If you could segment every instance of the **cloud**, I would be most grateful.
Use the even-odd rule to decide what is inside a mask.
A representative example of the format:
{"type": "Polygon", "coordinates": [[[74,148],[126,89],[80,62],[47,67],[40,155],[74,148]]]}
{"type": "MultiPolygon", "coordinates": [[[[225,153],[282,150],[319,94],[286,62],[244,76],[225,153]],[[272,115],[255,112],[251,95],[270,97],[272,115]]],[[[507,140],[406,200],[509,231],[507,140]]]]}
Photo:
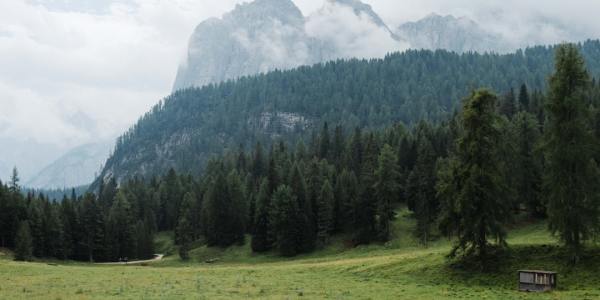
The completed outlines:
{"type": "Polygon", "coordinates": [[[336,54],[340,55],[344,58],[358,57],[359,58],[369,58],[382,57],[391,52],[405,50],[409,46],[392,38],[392,34],[387,28],[379,26],[376,23],[368,14],[361,12],[357,15],[351,7],[333,2],[327,2],[321,9],[309,16],[306,25],[306,30],[308,35],[322,41],[327,41],[333,44],[333,48],[337,49],[336,54]]]}

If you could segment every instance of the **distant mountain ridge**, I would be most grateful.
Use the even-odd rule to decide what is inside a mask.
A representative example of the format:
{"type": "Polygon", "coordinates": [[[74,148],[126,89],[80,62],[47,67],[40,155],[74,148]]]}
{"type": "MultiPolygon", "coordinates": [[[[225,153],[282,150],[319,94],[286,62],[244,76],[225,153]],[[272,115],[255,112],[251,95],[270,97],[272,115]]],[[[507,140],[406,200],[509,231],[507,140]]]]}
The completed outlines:
{"type": "Polygon", "coordinates": [[[79,146],[71,150],[44,168],[38,173],[25,182],[24,186],[34,189],[59,189],[83,186],[92,183],[101,169],[103,164],[108,156],[112,143],[104,142],[98,142],[79,146]]]}

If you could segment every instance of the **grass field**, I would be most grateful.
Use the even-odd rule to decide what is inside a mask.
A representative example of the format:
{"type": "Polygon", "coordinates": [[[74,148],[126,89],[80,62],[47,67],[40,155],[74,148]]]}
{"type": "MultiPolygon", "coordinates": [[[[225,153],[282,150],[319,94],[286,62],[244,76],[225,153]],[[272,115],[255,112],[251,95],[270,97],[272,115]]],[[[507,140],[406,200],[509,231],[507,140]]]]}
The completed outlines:
{"type": "Polygon", "coordinates": [[[249,298],[272,299],[539,299],[600,299],[600,251],[589,251],[581,264],[571,267],[564,263],[564,256],[546,231],[543,223],[516,226],[509,234],[510,251],[498,264],[498,270],[489,273],[469,272],[451,267],[445,257],[450,248],[450,243],[443,240],[433,243],[427,248],[419,246],[409,234],[413,224],[404,212],[395,224],[396,237],[385,245],[376,245],[345,249],[340,237],[329,247],[311,254],[291,259],[280,258],[275,255],[252,255],[247,245],[223,250],[200,247],[192,251],[192,261],[180,262],[167,232],[157,238],[158,248],[171,256],[147,266],[102,266],[68,262],[14,262],[7,251],[0,253],[0,299],[108,299],[112,298],[139,299],[245,299],[249,298]],[[516,292],[516,270],[529,268],[559,271],[559,290],[541,294],[516,292]],[[208,264],[204,261],[215,259],[216,263],[208,264]]]}

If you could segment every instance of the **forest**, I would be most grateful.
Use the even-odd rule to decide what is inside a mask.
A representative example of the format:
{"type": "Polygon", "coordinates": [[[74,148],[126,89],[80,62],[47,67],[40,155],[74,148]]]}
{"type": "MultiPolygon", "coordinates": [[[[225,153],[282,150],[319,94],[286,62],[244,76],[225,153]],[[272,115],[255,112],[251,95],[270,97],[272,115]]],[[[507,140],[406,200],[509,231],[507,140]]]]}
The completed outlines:
{"type": "MultiPolygon", "coordinates": [[[[537,46],[506,55],[469,53],[459,54],[442,50],[437,51],[415,50],[390,54],[383,59],[361,60],[341,60],[285,71],[277,71],[213,85],[179,91],[169,96],[158,104],[117,140],[116,147],[98,178],[116,177],[119,182],[138,176],[147,178],[163,175],[172,167],[178,173],[201,175],[210,159],[237,150],[240,144],[250,147],[259,142],[267,149],[274,143],[282,141],[293,146],[300,139],[307,141],[317,134],[325,122],[333,126],[339,124],[348,130],[358,127],[365,130],[382,130],[397,123],[412,127],[419,122],[426,121],[435,124],[450,119],[461,107],[461,100],[474,89],[484,87],[502,94],[526,84],[533,101],[541,100],[540,93],[548,89],[547,78],[552,72],[555,46],[537,46]]],[[[591,76],[600,77],[600,41],[592,40],[576,45],[585,59],[591,76]]],[[[534,114],[539,114],[543,103],[532,103],[534,114]]],[[[92,190],[98,190],[99,179],[92,186],[92,190]]]]}
{"type": "Polygon", "coordinates": [[[22,260],[40,257],[94,261],[114,261],[124,257],[151,258],[153,236],[156,232],[173,230],[181,259],[188,259],[191,246],[200,243],[213,247],[226,247],[250,242],[252,251],[258,253],[274,251],[283,256],[293,256],[324,247],[333,235],[349,233],[351,245],[387,242],[390,235],[390,221],[395,218],[394,208],[405,205],[410,209],[417,223],[414,233],[424,245],[433,240],[448,236],[456,242],[449,256],[484,266],[506,247],[506,233],[514,215],[525,212],[531,219],[545,219],[550,232],[556,235],[569,253],[570,262],[578,263],[586,243],[596,237],[600,229],[598,142],[600,135],[600,85],[589,72],[580,46],[565,44],[554,48],[554,67],[543,92],[532,89],[525,81],[499,95],[487,88],[478,88],[462,96],[461,108],[447,118],[434,121],[426,118],[413,124],[401,122],[382,128],[351,126],[343,122],[323,122],[319,129],[306,139],[298,138],[293,144],[284,138],[266,145],[258,141],[248,149],[242,144],[236,149],[210,159],[201,173],[168,171],[165,175],[146,178],[136,176],[118,184],[116,180],[101,181],[97,192],[53,201],[42,195],[21,195],[16,169],[11,182],[0,185],[0,246],[14,249],[16,258],[22,260]]]}

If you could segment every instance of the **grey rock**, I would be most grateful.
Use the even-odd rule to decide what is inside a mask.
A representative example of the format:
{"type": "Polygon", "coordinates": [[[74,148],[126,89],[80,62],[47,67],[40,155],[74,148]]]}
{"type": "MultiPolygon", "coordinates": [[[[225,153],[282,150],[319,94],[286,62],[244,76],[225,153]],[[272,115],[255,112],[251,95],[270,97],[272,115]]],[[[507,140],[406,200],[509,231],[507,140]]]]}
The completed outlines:
{"type": "Polygon", "coordinates": [[[465,17],[457,18],[451,15],[443,16],[435,14],[430,15],[418,21],[405,23],[399,27],[396,33],[399,37],[404,39],[415,49],[427,49],[432,50],[443,49],[460,53],[472,51],[477,52],[504,52],[508,50],[499,37],[484,30],[474,21],[465,17]]]}

